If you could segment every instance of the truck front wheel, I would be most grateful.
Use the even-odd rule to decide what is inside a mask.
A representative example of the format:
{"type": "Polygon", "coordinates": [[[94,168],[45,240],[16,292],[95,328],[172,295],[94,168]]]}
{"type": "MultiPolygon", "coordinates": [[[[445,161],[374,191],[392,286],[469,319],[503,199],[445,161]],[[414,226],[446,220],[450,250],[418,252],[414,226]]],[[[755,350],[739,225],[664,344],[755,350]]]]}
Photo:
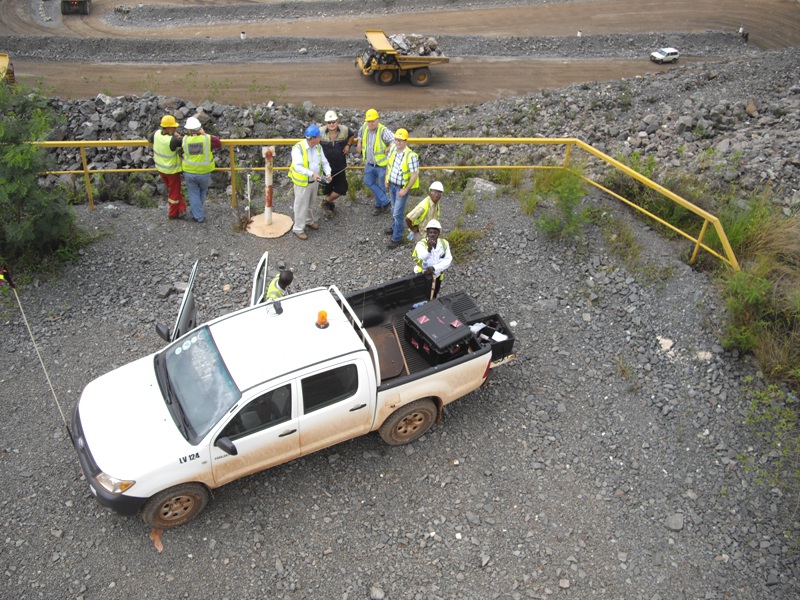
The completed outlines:
{"type": "Polygon", "coordinates": [[[380,435],[387,444],[392,446],[406,444],[416,440],[429,431],[437,416],[436,404],[431,399],[422,399],[411,403],[395,411],[382,425],[379,430],[380,435]]]}
{"type": "Polygon", "coordinates": [[[178,526],[187,523],[200,514],[207,504],[209,499],[209,492],[205,486],[197,483],[186,483],[160,492],[151,497],[144,505],[141,511],[141,515],[144,521],[153,528],[164,529],[178,526]]]}

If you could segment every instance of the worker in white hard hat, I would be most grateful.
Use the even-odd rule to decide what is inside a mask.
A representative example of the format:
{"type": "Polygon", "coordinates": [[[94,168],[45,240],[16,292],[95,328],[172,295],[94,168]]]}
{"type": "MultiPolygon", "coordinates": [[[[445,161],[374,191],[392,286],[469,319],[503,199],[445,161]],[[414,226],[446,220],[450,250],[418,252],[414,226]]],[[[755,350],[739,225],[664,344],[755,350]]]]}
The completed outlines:
{"type": "Polygon", "coordinates": [[[206,134],[198,118],[189,116],[184,127],[187,133],[182,138],[184,180],[186,184],[189,201],[189,206],[192,220],[201,224],[205,220],[204,203],[211,181],[211,174],[216,168],[214,157],[212,150],[221,148],[220,138],[214,135],[206,134]]]}
{"type": "Polygon", "coordinates": [[[300,240],[308,240],[306,229],[319,230],[314,202],[320,182],[326,182],[330,180],[331,168],[325,155],[322,151],[320,144],[322,134],[318,125],[312,124],[305,129],[305,138],[293,146],[291,154],[292,160],[289,171],[289,176],[294,185],[294,217],[293,232],[300,240]]]}
{"type": "Polygon", "coordinates": [[[387,227],[385,232],[393,234],[387,248],[391,249],[395,248],[403,243],[405,207],[412,190],[419,187],[419,156],[408,147],[409,132],[403,128],[398,128],[395,133],[395,144],[389,153],[385,183],[388,194],[392,207],[392,221],[391,230],[387,227]]]}
{"type": "Polygon", "coordinates": [[[438,295],[444,275],[444,271],[451,266],[453,259],[448,241],[441,237],[441,223],[434,219],[427,222],[426,237],[416,243],[412,256],[415,262],[414,272],[432,276],[434,278],[432,299],[438,295]]]}
{"type": "Polygon", "coordinates": [[[429,188],[429,195],[412,210],[406,215],[405,220],[406,227],[414,234],[408,238],[419,240],[420,236],[425,236],[428,222],[432,220],[441,221],[441,206],[440,201],[443,195],[444,190],[443,185],[440,181],[434,181],[429,188]]]}
{"type": "Polygon", "coordinates": [[[182,146],[182,137],[177,131],[179,124],[173,115],[166,115],[161,118],[160,129],[149,135],[148,140],[153,146],[155,166],[163,182],[167,187],[168,219],[182,219],[186,212],[186,204],[181,188],[182,159],[179,152],[182,146]]]}
{"type": "Polygon", "coordinates": [[[321,202],[321,207],[329,216],[333,216],[335,209],[335,199],[347,194],[348,186],[346,170],[347,166],[347,156],[350,152],[351,146],[356,140],[350,127],[340,123],[340,116],[333,110],[328,110],[324,115],[325,126],[322,130],[321,146],[332,170],[332,181],[322,186],[323,198],[321,202]]]}
{"type": "Polygon", "coordinates": [[[394,137],[391,131],[379,122],[379,113],[374,109],[368,109],[365,114],[365,121],[359,131],[357,142],[357,151],[361,155],[364,166],[364,184],[374,193],[375,201],[372,213],[375,217],[390,211],[390,202],[385,189],[384,183],[388,158],[388,152],[394,141],[394,137]]]}

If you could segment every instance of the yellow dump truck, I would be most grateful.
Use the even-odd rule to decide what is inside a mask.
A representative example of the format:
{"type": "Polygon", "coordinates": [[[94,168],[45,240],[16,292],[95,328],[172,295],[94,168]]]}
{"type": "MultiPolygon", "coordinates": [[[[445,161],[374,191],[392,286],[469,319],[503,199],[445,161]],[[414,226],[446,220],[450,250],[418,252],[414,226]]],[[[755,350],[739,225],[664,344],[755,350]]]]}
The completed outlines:
{"type": "Polygon", "coordinates": [[[90,13],[91,7],[91,0],[61,0],[61,15],[67,15],[74,14],[87,15],[90,13]]]}
{"type": "Polygon", "coordinates": [[[5,80],[11,85],[15,85],[15,78],[13,66],[7,53],[0,53],[0,82],[5,80]]]}
{"type": "Polygon", "coordinates": [[[430,82],[431,73],[429,68],[431,65],[449,63],[449,58],[442,56],[400,54],[393,46],[382,30],[366,30],[365,34],[369,44],[366,50],[355,61],[356,66],[364,76],[373,77],[376,83],[383,86],[393,85],[402,77],[408,76],[412,85],[420,87],[427,86],[430,82]]]}

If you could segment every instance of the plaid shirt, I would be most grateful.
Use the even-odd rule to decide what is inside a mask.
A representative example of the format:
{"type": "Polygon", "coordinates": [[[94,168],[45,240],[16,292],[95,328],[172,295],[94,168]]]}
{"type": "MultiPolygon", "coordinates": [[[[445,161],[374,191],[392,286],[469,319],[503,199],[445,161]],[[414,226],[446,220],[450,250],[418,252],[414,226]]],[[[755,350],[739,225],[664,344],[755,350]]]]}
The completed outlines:
{"type": "MultiPolygon", "coordinates": [[[[390,176],[389,179],[390,183],[402,187],[404,186],[403,177],[402,164],[405,153],[410,151],[407,146],[402,152],[395,152],[394,160],[391,166],[390,176]]],[[[419,171],[419,160],[417,154],[412,154],[408,160],[409,172],[411,173],[419,171]]]]}

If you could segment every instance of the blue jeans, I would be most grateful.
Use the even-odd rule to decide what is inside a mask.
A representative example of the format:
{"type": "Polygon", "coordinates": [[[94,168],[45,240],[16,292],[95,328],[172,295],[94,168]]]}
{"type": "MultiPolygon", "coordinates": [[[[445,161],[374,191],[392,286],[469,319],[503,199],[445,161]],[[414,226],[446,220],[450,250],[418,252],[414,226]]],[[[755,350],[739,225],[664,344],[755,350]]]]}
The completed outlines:
{"type": "Polygon", "coordinates": [[[408,196],[408,192],[405,196],[399,196],[398,193],[403,187],[395,184],[390,184],[389,189],[389,197],[392,204],[392,217],[393,221],[392,226],[393,227],[392,238],[392,242],[401,242],[405,227],[405,210],[408,196]]]}
{"type": "Polygon", "coordinates": [[[384,186],[386,171],[386,167],[376,166],[366,163],[364,169],[364,182],[373,193],[375,197],[375,207],[381,207],[385,206],[390,202],[386,194],[384,186]]]}
{"type": "Polygon", "coordinates": [[[211,179],[211,173],[201,174],[197,174],[184,172],[184,180],[186,185],[188,197],[190,205],[190,212],[192,217],[195,221],[204,222],[204,202],[207,194],[211,179]]]}

